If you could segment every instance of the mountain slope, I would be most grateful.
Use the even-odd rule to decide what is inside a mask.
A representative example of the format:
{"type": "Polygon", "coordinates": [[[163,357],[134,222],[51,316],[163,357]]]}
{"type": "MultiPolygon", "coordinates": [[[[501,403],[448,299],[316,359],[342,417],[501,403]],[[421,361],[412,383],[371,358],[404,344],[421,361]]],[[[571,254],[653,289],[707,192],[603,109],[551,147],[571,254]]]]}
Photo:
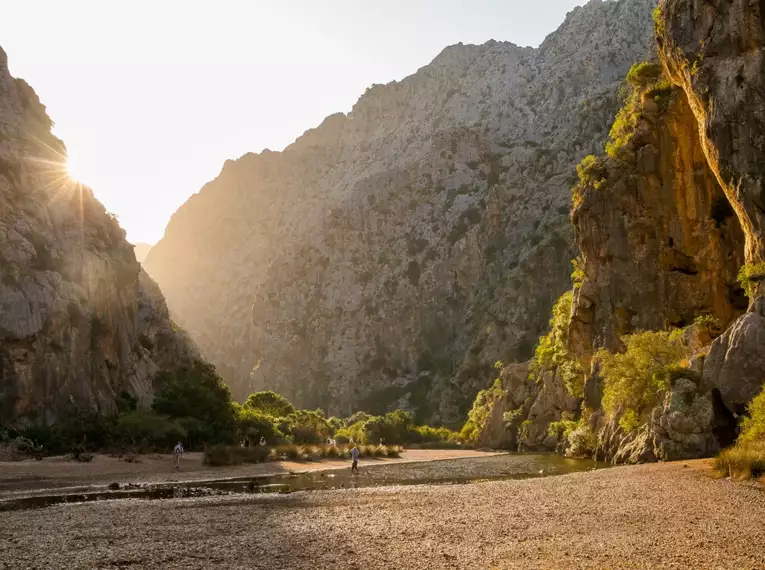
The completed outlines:
{"type": "Polygon", "coordinates": [[[140,268],[124,232],[88,189],[70,180],[66,174],[66,151],[63,143],[50,133],[52,123],[31,87],[22,80],[10,77],[6,55],[0,48],[0,424],[55,421],[69,406],[104,411],[113,409],[116,396],[124,391],[135,397],[141,405],[149,405],[153,396],[152,378],[157,370],[171,368],[196,351],[190,340],[173,326],[160,289],[140,268]]]}
{"type": "Polygon", "coordinates": [[[619,101],[618,92],[627,69],[650,51],[652,0],[592,1],[570,13],[561,27],[536,50],[492,41],[481,46],[450,46],[431,63],[403,81],[370,87],[348,115],[333,115],[280,153],[266,151],[227,162],[218,178],[187,201],[170,220],[164,238],[151,250],[145,265],[167,296],[170,308],[241,398],[252,389],[273,388],[304,406],[321,405],[333,413],[346,413],[359,406],[376,412],[393,405],[416,410],[422,419],[458,420],[478,389],[491,379],[494,360],[527,359],[556,299],[569,285],[572,238],[568,217],[569,191],[579,159],[602,148],[619,101]]]}

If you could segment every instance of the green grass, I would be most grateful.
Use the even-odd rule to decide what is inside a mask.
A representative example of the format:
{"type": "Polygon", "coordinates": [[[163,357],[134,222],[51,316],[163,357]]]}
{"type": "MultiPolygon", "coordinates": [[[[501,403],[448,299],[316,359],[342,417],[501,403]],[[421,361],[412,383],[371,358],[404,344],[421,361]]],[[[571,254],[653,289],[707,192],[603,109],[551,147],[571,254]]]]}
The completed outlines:
{"type": "Polygon", "coordinates": [[[733,447],[723,450],[715,460],[715,470],[722,476],[729,476],[737,480],[744,480],[760,478],[765,475],[765,440],[759,440],[757,441],[740,441],[733,447]]]}

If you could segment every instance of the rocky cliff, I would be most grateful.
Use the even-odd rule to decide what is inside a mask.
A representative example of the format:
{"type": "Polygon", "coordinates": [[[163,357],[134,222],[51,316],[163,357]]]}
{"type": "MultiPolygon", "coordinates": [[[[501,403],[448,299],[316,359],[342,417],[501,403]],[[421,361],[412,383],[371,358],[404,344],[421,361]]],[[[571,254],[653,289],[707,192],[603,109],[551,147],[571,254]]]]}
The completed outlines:
{"type": "Polygon", "coordinates": [[[765,276],[763,223],[765,211],[765,184],[760,157],[765,149],[765,98],[762,87],[765,58],[765,6],[762,2],[697,0],[662,0],[655,14],[658,60],[635,64],[627,78],[631,86],[625,105],[615,118],[606,153],[586,158],[578,168],[580,180],[573,190],[572,220],[578,251],[573,298],[566,335],[551,331],[564,337],[547,369],[529,376],[511,365],[500,374],[502,390],[493,395],[489,417],[478,440],[493,445],[552,447],[558,444],[557,425],[568,424],[568,447],[576,452],[593,453],[620,463],[708,456],[734,440],[738,417],[765,383],[765,276]],[[597,350],[622,351],[624,335],[645,331],[663,331],[686,328],[687,366],[672,370],[666,385],[632,430],[602,409],[603,382],[597,350]],[[569,359],[584,378],[580,413],[568,407],[562,370],[569,359]],[[561,419],[548,430],[548,439],[541,428],[561,419]],[[552,396],[545,403],[541,386],[552,396]],[[532,404],[544,413],[531,414],[532,404]]]}
{"type": "Polygon", "coordinates": [[[116,395],[125,391],[146,406],[153,398],[152,379],[158,369],[169,368],[195,352],[191,341],[172,324],[162,295],[155,283],[142,271],[123,230],[92,194],[90,189],[72,181],[66,174],[66,151],[63,143],[51,134],[52,123],[32,88],[22,80],[10,77],[5,53],[0,49],[0,424],[54,421],[69,406],[105,411],[112,409],[116,395]]]}
{"type": "Polygon", "coordinates": [[[536,50],[493,41],[480,46],[453,45],[417,73],[401,81],[370,87],[348,115],[333,115],[280,153],[266,151],[227,162],[219,176],[179,209],[144,264],[168,298],[169,306],[240,397],[253,389],[273,388],[303,406],[322,406],[336,414],[360,408],[378,412],[390,406],[413,408],[421,419],[458,421],[477,390],[490,380],[493,361],[528,359],[556,298],[569,286],[572,235],[568,218],[569,191],[576,162],[602,147],[619,101],[618,92],[628,67],[650,51],[652,0],[622,0],[618,2],[595,1],[570,13],[561,27],[536,50]]]}

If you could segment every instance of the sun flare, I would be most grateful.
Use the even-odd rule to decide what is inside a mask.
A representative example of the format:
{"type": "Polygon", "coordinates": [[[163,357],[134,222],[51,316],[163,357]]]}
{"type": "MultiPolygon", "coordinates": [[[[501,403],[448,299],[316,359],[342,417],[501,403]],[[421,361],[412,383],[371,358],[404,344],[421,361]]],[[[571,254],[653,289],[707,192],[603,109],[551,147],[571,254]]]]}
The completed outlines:
{"type": "Polygon", "coordinates": [[[67,156],[67,163],[66,167],[68,176],[73,180],[84,184],[84,173],[82,168],[82,164],[78,161],[76,156],[70,151],[68,151],[67,156]]]}

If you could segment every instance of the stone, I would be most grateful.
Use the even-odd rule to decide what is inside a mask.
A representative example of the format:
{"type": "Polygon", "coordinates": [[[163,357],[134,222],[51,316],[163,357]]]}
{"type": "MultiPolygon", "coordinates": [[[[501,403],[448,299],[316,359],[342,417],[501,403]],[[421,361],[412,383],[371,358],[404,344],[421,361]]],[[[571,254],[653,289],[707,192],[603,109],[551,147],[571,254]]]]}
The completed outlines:
{"type": "Polygon", "coordinates": [[[707,384],[719,390],[723,403],[731,413],[739,415],[745,413],[747,404],[762,390],[765,383],[765,297],[759,297],[748,312],[737,320],[718,338],[713,342],[708,355],[704,362],[703,377],[707,384]]]}

